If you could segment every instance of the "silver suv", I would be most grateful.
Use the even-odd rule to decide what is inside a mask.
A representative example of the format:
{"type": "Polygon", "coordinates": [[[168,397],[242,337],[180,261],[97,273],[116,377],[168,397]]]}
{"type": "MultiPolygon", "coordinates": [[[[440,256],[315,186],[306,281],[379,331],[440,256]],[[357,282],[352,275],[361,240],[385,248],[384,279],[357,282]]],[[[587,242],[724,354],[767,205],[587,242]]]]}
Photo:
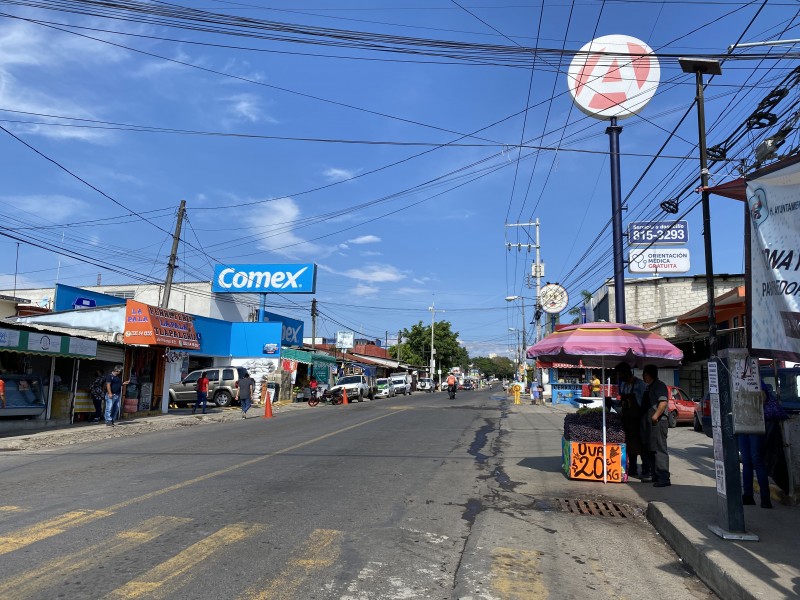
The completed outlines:
{"type": "Polygon", "coordinates": [[[180,408],[185,408],[188,404],[196,403],[196,383],[202,373],[205,372],[209,380],[208,400],[220,407],[230,406],[236,395],[236,384],[239,379],[245,377],[247,372],[245,368],[229,366],[230,367],[216,367],[198,370],[189,373],[181,382],[171,384],[169,389],[170,401],[174,403],[180,408]]]}

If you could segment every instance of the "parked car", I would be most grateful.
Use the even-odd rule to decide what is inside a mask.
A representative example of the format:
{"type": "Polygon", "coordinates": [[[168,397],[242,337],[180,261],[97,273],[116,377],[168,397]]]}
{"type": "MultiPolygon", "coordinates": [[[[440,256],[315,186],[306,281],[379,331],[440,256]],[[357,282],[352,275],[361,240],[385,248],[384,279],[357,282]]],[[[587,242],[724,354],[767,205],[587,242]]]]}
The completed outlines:
{"type": "Polygon", "coordinates": [[[475,387],[474,383],[470,380],[464,380],[464,381],[459,387],[464,390],[473,390],[476,388],[475,387]]]}
{"type": "Polygon", "coordinates": [[[410,384],[406,375],[392,375],[390,379],[395,395],[400,394],[406,395],[411,393],[411,388],[410,384]]]}
{"type": "Polygon", "coordinates": [[[669,395],[669,401],[667,414],[669,427],[676,427],[678,423],[692,423],[694,422],[697,403],[686,394],[681,388],[673,386],[667,386],[669,395]]]}
{"type": "Polygon", "coordinates": [[[363,375],[346,375],[338,379],[336,385],[331,388],[331,394],[346,390],[348,398],[348,402],[363,401],[366,399],[370,400],[374,398],[375,394],[373,390],[370,386],[369,379],[363,375]]]}
{"type": "Polygon", "coordinates": [[[377,388],[377,392],[375,395],[376,398],[387,398],[392,397],[396,395],[395,390],[390,380],[386,378],[378,378],[376,381],[377,388]]]}
{"type": "Polygon", "coordinates": [[[220,407],[231,406],[236,395],[236,384],[239,379],[245,376],[247,372],[243,367],[229,367],[217,367],[198,370],[189,373],[181,382],[170,384],[169,389],[170,401],[174,403],[180,408],[184,408],[189,404],[194,404],[196,400],[196,382],[204,371],[209,379],[208,399],[220,407]]]}
{"type": "Polygon", "coordinates": [[[713,437],[711,411],[711,406],[710,397],[707,392],[698,403],[695,411],[694,422],[694,430],[704,432],[709,437],[713,437]]]}
{"type": "Polygon", "coordinates": [[[434,381],[430,378],[420,378],[417,383],[417,390],[422,391],[429,392],[429,393],[434,391],[435,385],[434,381]]]}

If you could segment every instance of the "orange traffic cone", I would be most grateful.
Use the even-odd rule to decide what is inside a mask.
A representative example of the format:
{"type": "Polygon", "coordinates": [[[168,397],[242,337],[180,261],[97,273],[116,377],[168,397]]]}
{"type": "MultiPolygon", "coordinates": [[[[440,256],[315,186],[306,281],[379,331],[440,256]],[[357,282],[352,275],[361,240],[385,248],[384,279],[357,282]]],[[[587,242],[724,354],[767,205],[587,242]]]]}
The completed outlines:
{"type": "Polygon", "coordinates": [[[268,388],[267,390],[265,401],[265,409],[264,413],[263,418],[273,418],[273,415],[271,405],[271,400],[268,388]]]}
{"type": "Polygon", "coordinates": [[[342,393],[343,393],[342,398],[343,398],[342,403],[343,405],[347,405],[348,404],[348,400],[347,395],[346,388],[343,388],[342,393]]]}

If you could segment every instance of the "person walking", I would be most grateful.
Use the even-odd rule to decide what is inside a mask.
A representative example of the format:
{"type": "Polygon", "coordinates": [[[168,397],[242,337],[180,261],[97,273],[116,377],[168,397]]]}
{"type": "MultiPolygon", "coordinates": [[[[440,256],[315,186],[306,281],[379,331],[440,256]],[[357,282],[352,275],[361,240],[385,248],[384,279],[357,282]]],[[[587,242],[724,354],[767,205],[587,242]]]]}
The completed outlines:
{"type": "Polygon", "coordinates": [[[105,422],[107,426],[115,427],[114,419],[119,418],[120,410],[120,399],[123,386],[127,385],[130,381],[122,381],[121,377],[122,369],[122,365],[117,365],[112,370],[111,374],[107,375],[104,380],[105,394],[105,422]]]}
{"type": "Polygon", "coordinates": [[[647,421],[650,425],[649,438],[649,453],[652,463],[654,475],[653,487],[666,487],[671,485],[669,466],[669,460],[667,444],[668,424],[666,413],[668,402],[668,390],[666,384],[658,378],[658,368],[652,364],[648,364],[643,369],[643,380],[648,385],[646,406],[647,412],[647,421]]]}
{"type": "Polygon", "coordinates": [[[642,432],[642,421],[644,398],[647,391],[647,385],[640,379],[634,376],[632,369],[627,363],[621,363],[615,368],[619,379],[619,392],[621,400],[621,418],[625,434],[628,463],[627,471],[628,477],[639,478],[639,471],[637,463],[638,457],[642,457],[641,481],[646,482],[652,482],[652,475],[650,462],[644,456],[647,447],[644,442],[642,432]]]}
{"type": "Polygon", "coordinates": [[[194,415],[198,407],[202,406],[202,414],[206,414],[209,380],[205,371],[203,371],[198,379],[196,383],[196,393],[197,397],[192,411],[194,415]]]}
{"type": "Polygon", "coordinates": [[[252,399],[255,388],[255,381],[245,370],[244,377],[240,377],[236,384],[237,389],[237,393],[236,397],[240,404],[242,411],[242,418],[247,418],[246,414],[252,404],[252,399]]]}
{"type": "Polygon", "coordinates": [[[532,404],[537,406],[539,403],[540,395],[539,384],[538,380],[534,379],[531,383],[531,389],[530,387],[532,404]]]}
{"type": "Polygon", "coordinates": [[[105,376],[102,369],[95,369],[95,377],[91,385],[90,384],[89,394],[94,406],[95,412],[89,421],[99,423],[103,418],[103,411],[104,387],[105,376]]]}

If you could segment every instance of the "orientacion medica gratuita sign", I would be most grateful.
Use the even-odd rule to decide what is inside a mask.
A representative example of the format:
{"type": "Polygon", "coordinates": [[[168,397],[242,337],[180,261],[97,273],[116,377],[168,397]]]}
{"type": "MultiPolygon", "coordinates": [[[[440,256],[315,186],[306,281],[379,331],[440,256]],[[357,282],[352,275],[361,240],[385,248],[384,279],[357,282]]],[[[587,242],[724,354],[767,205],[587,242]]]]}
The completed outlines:
{"type": "Polygon", "coordinates": [[[662,273],[684,273],[690,271],[690,255],[688,249],[676,248],[648,248],[641,250],[631,250],[629,254],[629,272],[638,274],[659,272],[662,273]]]}
{"type": "Polygon", "coordinates": [[[218,293],[266,293],[270,292],[291,293],[315,293],[316,277],[316,265],[312,263],[306,264],[258,264],[216,265],[212,285],[212,291],[218,293]]]}

